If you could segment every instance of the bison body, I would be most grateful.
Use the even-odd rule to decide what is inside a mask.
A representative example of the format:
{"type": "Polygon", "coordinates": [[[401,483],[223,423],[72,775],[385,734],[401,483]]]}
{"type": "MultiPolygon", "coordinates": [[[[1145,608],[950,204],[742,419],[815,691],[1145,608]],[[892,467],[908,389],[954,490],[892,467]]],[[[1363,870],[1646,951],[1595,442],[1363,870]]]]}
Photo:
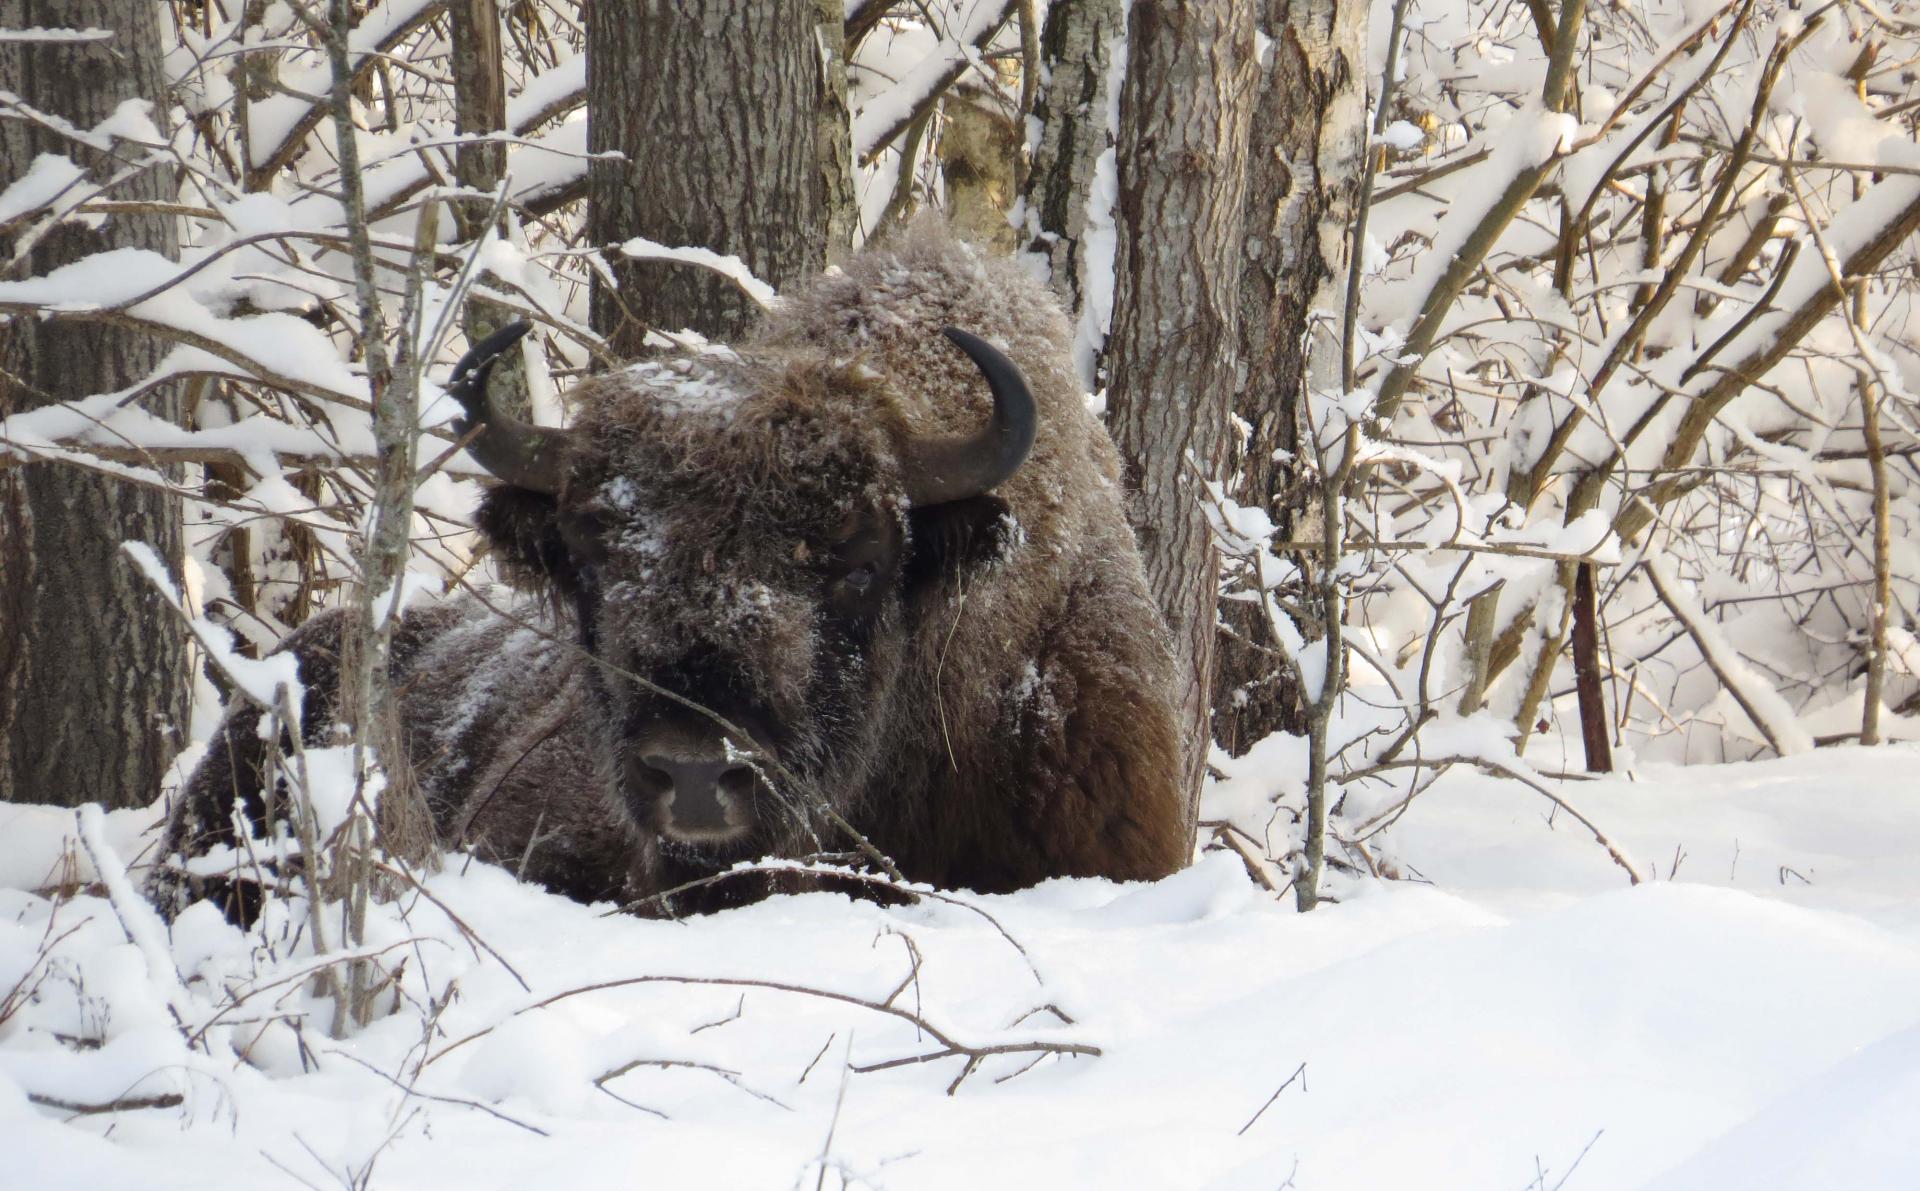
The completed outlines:
{"type": "MultiPolygon", "coordinates": [[[[411,763],[445,845],[470,847],[560,891],[585,898],[656,893],[745,859],[846,849],[835,815],[853,824],[915,881],[998,892],[1069,874],[1152,879],[1179,868],[1187,855],[1167,647],[1123,513],[1117,454],[1072,377],[1067,326],[1048,294],[1020,272],[923,227],[790,295],[750,343],[644,362],[576,388],[574,426],[563,433],[515,424],[484,402],[485,361],[454,386],[480,431],[473,453],[504,482],[488,490],[477,520],[505,573],[543,595],[507,608],[473,595],[407,613],[393,649],[411,763]]],[[[171,818],[167,850],[191,854],[226,837],[237,797],[257,812],[261,745],[253,715],[233,713],[171,818]]],[[[304,730],[317,735],[328,722],[337,618],[324,617],[289,638],[310,691],[304,730]]]]}

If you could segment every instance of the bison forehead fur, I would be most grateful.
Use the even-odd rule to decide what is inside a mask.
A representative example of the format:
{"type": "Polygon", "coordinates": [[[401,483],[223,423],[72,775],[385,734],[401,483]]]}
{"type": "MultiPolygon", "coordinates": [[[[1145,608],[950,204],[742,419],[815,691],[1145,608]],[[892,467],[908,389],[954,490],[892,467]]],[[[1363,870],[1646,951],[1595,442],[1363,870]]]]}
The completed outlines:
{"type": "MultiPolygon", "coordinates": [[[[477,519],[505,574],[546,595],[503,614],[474,596],[408,613],[393,656],[414,773],[448,846],[471,846],[573,896],[648,895],[739,859],[843,847],[815,810],[825,806],[857,825],[915,881],[1006,891],[1063,874],[1152,879],[1178,868],[1186,855],[1168,653],[1123,513],[1116,453],[1073,380],[1065,321],[1047,294],[1010,263],[988,260],[924,223],[787,298],[746,345],[644,362],[579,386],[563,452],[475,455],[515,481],[490,488],[477,519]],[[1030,453],[988,491],[927,497],[923,443],[960,440],[996,418],[1001,389],[940,333],[949,326],[973,332],[1016,365],[1037,416],[1030,453]]],[[[171,819],[168,849],[191,854],[224,837],[236,796],[257,811],[261,745],[249,712],[232,713],[171,819]]],[[[327,724],[338,621],[326,616],[289,639],[309,683],[308,732],[327,724]]]]}

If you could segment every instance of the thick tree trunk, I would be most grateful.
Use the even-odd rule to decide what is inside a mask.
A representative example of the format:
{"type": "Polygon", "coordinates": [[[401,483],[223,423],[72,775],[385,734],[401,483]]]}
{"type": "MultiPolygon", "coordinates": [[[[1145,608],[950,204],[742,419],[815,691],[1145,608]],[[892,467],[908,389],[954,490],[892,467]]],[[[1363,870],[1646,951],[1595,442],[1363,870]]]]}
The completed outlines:
{"type": "Polygon", "coordinates": [[[1115,314],[1108,346],[1111,370],[1110,423],[1138,498],[1133,511],[1151,589],[1171,631],[1181,706],[1190,813],[1195,806],[1209,738],[1218,561],[1200,503],[1202,489],[1192,472],[1211,479],[1223,470],[1229,409],[1240,370],[1237,306],[1245,164],[1256,72],[1252,0],[1209,0],[1200,4],[1135,0],[1130,17],[1127,70],[1121,96],[1115,314]]]}
{"type": "Polygon", "coordinates": [[[1009,253],[1020,247],[1016,232],[1007,219],[1014,202],[1021,143],[1014,123],[998,112],[950,92],[941,104],[944,122],[937,150],[945,180],[945,206],[949,225],[963,238],[997,253],[1009,253]]]}
{"type": "MultiPolygon", "coordinates": [[[[1302,398],[1310,383],[1326,389],[1339,386],[1337,324],[1310,328],[1310,313],[1337,313],[1346,279],[1350,230],[1359,194],[1365,144],[1365,7],[1361,0],[1262,0],[1259,22],[1270,43],[1258,91],[1247,158],[1246,216],[1239,279],[1241,373],[1233,411],[1249,429],[1231,465],[1236,501],[1268,510],[1283,539],[1292,539],[1307,493],[1294,487],[1302,398]],[[1309,376],[1310,355],[1324,362],[1327,375],[1309,376]]],[[[1231,600],[1222,606],[1213,693],[1214,738],[1236,756],[1274,731],[1304,732],[1305,710],[1289,670],[1271,651],[1276,647],[1258,605],[1231,600]]],[[[1313,639],[1321,634],[1315,626],[1302,626],[1313,639]]]]}
{"type": "MultiPolygon", "coordinates": [[[[143,540],[177,569],[182,555],[181,503],[170,495],[55,464],[31,464],[0,472],[0,797],[66,805],[98,801],[117,808],[151,801],[175,751],[185,743],[188,685],[182,627],[119,551],[122,540],[143,540]]],[[[147,100],[155,123],[166,122],[159,5],[149,0],[0,0],[0,28],[110,28],[110,41],[0,43],[0,84],[30,105],[85,130],[98,125],[129,100],[147,100]]],[[[158,364],[162,346],[140,335],[92,324],[16,319],[0,330],[0,416],[130,385],[158,364]]],[[[39,276],[99,250],[133,247],[175,255],[178,235],[172,216],[116,212],[94,227],[75,220],[51,230],[30,252],[22,272],[39,276]]],[[[149,148],[120,140],[111,154],[83,148],[34,122],[0,120],[0,190],[20,178],[40,154],[72,155],[101,182],[148,156],[149,148]]],[[[171,165],[156,161],[105,193],[108,199],[170,201],[176,194],[171,165]]],[[[143,400],[153,413],[178,420],[179,395],[171,389],[143,400]]],[[[16,244],[0,236],[0,250],[12,253],[16,244]]]]}
{"type": "Polygon", "coordinates": [[[1039,51],[1044,68],[1033,109],[1033,127],[1038,129],[1024,191],[1027,251],[1048,260],[1049,282],[1070,317],[1084,329],[1076,336],[1082,384],[1095,385],[1098,364],[1086,324],[1090,318],[1103,339],[1108,311],[1087,311],[1091,275],[1109,267],[1112,248],[1111,238],[1096,243],[1111,227],[1112,214],[1095,180],[1101,156],[1112,153],[1116,141],[1118,96],[1114,94],[1115,57],[1124,53],[1126,6],[1123,0],[1055,0],[1048,8],[1039,51]]]}
{"type": "Polygon", "coordinates": [[[596,159],[590,167],[589,237],[607,253],[619,290],[595,278],[591,321],[621,355],[639,355],[647,328],[690,328],[714,338],[735,338],[758,313],[732,282],[709,270],[680,263],[623,260],[617,246],[635,236],[670,246],[698,246],[737,256],[760,278],[778,288],[824,266],[831,207],[820,155],[823,136],[815,111],[831,98],[819,37],[820,6],[812,0],[647,0],[643,3],[596,3],[587,7],[589,150],[624,154],[624,159],[596,159]]]}

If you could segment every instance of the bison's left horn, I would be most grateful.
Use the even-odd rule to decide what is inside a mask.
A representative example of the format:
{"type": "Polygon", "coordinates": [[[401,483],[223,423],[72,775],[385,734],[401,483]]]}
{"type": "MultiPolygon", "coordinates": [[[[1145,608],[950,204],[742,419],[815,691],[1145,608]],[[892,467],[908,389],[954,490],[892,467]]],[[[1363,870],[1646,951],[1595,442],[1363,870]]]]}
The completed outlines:
{"type": "Polygon", "coordinates": [[[487,387],[492,367],[531,330],[531,323],[517,320],[474,345],[456,364],[446,389],[464,408],[467,417],[456,420],[456,427],[464,437],[478,425],[479,432],[466,447],[471,455],[493,475],[515,486],[557,496],[563,472],[568,431],[529,424],[499,411],[488,397],[487,387]]]}
{"type": "Polygon", "coordinates": [[[943,333],[971,359],[984,376],[994,399],[994,413],[986,426],[970,436],[912,439],[902,451],[909,499],[914,506],[931,506],[986,493],[1012,477],[1030,454],[1037,430],[1037,406],[1023,375],[1010,359],[976,335],[950,326],[943,333]]]}

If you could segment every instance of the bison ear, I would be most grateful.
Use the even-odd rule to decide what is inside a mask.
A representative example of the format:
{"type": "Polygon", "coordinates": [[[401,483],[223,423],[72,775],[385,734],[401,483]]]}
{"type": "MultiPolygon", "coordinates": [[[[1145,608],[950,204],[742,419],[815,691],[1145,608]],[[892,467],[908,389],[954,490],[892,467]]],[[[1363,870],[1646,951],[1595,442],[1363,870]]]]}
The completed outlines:
{"type": "Polygon", "coordinates": [[[909,552],[904,571],[905,583],[910,591],[966,570],[1000,561],[1008,554],[1019,533],[1007,503],[995,496],[981,495],[913,509],[909,513],[909,552]]]}
{"type": "Polygon", "coordinates": [[[575,587],[573,563],[560,530],[557,503],[552,495],[509,485],[491,486],[482,499],[474,522],[490,544],[504,577],[517,587],[534,590],[556,589],[571,596],[575,587]]]}

